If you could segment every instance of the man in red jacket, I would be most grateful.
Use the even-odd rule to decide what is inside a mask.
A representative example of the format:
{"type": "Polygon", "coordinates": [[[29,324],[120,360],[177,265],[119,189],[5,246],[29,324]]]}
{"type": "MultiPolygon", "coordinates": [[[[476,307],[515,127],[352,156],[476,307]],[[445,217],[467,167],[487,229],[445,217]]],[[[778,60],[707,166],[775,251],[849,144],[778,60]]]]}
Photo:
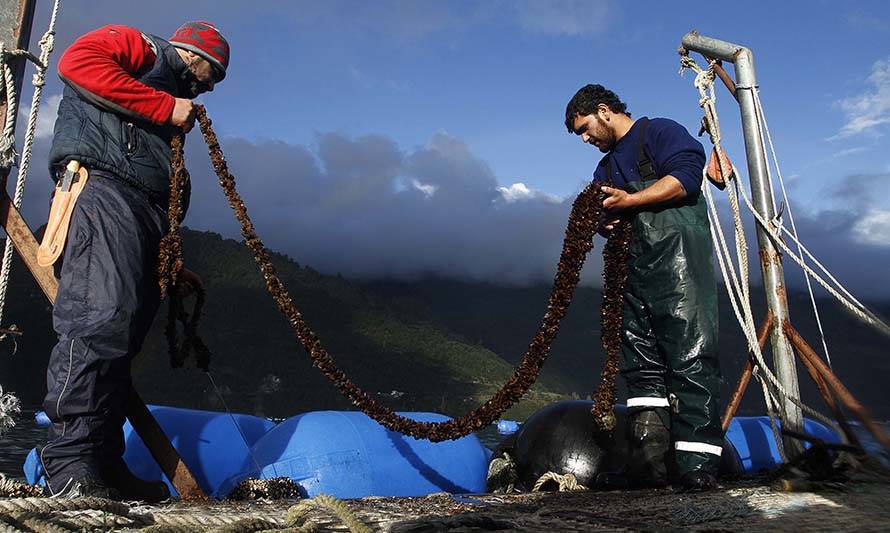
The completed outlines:
{"type": "MultiPolygon", "coordinates": [[[[72,211],[64,252],[58,265],[59,289],[52,316],[58,342],[51,354],[47,372],[47,394],[43,407],[52,421],[47,444],[39,450],[49,490],[53,495],[93,495],[157,501],[170,496],[164,483],[142,481],[131,474],[122,460],[125,405],[131,382],[130,367],[133,356],[138,353],[159,306],[157,261],[160,238],[166,233],[172,136],[193,127],[195,118],[193,98],[212,89],[225,75],[229,59],[229,45],[212,23],[192,21],[181,26],[170,40],[165,40],[125,26],[109,25],[81,36],[65,52],[59,61],[59,73],[66,86],[59,108],[50,155],[50,171],[56,181],[77,179],[65,168],[72,160],[87,168],[90,176],[72,211]]],[[[188,283],[201,283],[197,276],[186,274],[188,283]]]]}

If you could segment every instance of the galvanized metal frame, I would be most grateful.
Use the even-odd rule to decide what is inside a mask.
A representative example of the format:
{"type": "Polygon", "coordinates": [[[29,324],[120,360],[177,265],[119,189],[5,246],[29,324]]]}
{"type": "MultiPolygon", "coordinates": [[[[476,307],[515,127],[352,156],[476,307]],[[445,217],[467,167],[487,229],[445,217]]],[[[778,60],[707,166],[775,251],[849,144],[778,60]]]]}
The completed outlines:
{"type": "MultiPolygon", "coordinates": [[[[773,194],[768,176],[768,165],[765,148],[762,142],[756,110],[753,89],[758,87],[752,50],[743,46],[701,35],[696,31],[691,31],[682,38],[682,47],[687,51],[700,53],[705,56],[734,64],[736,77],[736,97],[740,108],[748,171],[754,206],[767,221],[775,217],[773,194]]],[[[774,318],[770,331],[770,343],[777,377],[791,396],[800,397],[795,359],[791,346],[782,329],[782,324],[789,320],[786,289],[780,252],[770,237],[762,228],[757,227],[759,254],[767,304],[774,318]]],[[[801,433],[803,426],[801,409],[786,398],[783,403],[783,424],[788,428],[801,433]]],[[[784,438],[786,450],[791,457],[803,450],[797,439],[784,438]]]]}

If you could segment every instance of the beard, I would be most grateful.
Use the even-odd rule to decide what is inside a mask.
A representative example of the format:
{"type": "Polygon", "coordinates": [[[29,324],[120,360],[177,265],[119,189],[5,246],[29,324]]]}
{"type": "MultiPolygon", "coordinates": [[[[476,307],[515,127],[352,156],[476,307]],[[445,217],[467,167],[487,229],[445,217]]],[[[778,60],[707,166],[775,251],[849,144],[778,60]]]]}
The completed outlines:
{"type": "Polygon", "coordinates": [[[598,115],[596,116],[597,126],[595,133],[597,139],[601,141],[598,147],[602,153],[607,153],[613,149],[616,143],[616,137],[614,132],[601,117],[598,115]]]}

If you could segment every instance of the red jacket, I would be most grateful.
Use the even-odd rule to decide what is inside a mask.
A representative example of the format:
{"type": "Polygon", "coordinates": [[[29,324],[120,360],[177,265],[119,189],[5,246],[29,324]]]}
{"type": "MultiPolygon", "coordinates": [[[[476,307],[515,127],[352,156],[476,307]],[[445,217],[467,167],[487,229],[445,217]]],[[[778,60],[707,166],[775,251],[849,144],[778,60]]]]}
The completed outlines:
{"type": "Polygon", "coordinates": [[[167,123],[172,115],[175,99],[172,95],[145,85],[136,78],[152,66],[156,57],[153,49],[138,30],[123,25],[108,25],[83,35],[74,42],[61,56],[58,67],[60,76],[63,80],[68,80],[99,98],[112,102],[158,124],[167,123]]]}

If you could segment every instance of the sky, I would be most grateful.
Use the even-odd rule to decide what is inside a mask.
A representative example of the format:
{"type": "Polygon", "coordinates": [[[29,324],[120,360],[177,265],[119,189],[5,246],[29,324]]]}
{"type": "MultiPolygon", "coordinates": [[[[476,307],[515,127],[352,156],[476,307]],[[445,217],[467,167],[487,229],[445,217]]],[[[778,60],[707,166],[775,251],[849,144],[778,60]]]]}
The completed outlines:
{"type": "MultiPolygon", "coordinates": [[[[185,20],[203,19],[215,23],[231,43],[232,55],[227,77],[212,93],[202,96],[256,226],[267,245],[325,273],[363,279],[390,277],[413,279],[431,274],[514,284],[552,281],[571,202],[588,181],[601,154],[567,132],[563,124],[565,104],[585,83],[600,83],[616,91],[635,116],[669,116],[697,134],[701,113],[692,75],[678,76],[677,45],[690,29],[753,49],[763,104],[802,238],[820,260],[856,293],[871,298],[890,298],[890,166],[890,3],[883,1],[748,2],[743,10],[730,3],[585,0],[396,1],[252,2],[213,0],[126,2],[107,0],[65,0],[61,7],[50,78],[44,98],[24,213],[33,228],[45,221],[50,183],[43,169],[62,86],[54,71],[59,55],[78,35],[108,23],[126,24],[166,38],[185,20]]],[[[188,137],[187,155],[194,191],[186,226],[238,238],[238,228],[215,181],[197,131],[188,137]]],[[[717,100],[727,150],[746,176],[737,105],[721,87],[717,100]]],[[[47,26],[51,2],[38,0],[31,50],[47,26]]],[[[599,283],[602,240],[597,240],[584,277],[586,283],[599,283]]],[[[790,285],[799,286],[800,280],[786,260],[790,285]]],[[[726,215],[725,195],[717,193],[722,213],[726,215]]]]}

